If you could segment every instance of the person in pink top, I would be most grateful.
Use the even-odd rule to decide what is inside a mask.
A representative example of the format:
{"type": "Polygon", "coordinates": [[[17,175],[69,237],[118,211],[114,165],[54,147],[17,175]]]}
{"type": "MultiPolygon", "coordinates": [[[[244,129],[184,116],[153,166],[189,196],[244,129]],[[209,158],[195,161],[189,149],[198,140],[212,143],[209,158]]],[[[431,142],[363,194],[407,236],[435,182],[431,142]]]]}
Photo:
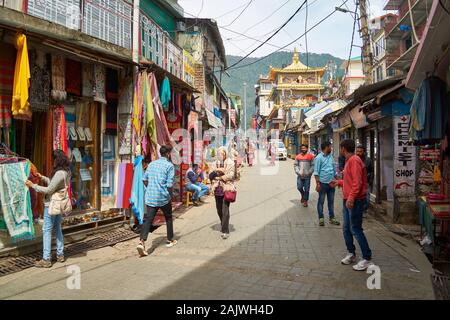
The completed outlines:
{"type": "Polygon", "coordinates": [[[338,186],[343,188],[343,234],[348,253],[345,258],[341,260],[341,264],[348,265],[356,262],[356,249],[354,243],[354,238],[356,238],[362,252],[362,259],[352,267],[357,271],[364,271],[371,265],[372,253],[362,227],[363,217],[363,213],[365,206],[367,192],[368,188],[367,173],[365,166],[361,158],[354,154],[355,150],[355,142],[352,140],[343,140],[340,145],[341,154],[345,156],[346,160],[344,171],[344,176],[343,180],[334,180],[330,185],[338,186]]]}

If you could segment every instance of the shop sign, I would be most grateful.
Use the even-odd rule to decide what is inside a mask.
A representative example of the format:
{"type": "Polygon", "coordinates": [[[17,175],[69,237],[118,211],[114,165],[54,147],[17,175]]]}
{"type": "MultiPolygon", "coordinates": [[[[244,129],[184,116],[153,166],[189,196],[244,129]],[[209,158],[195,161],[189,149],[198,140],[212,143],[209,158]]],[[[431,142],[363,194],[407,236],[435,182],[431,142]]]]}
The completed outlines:
{"type": "Polygon", "coordinates": [[[233,124],[236,125],[236,110],[232,109],[230,109],[230,117],[233,124]]]}
{"type": "Polygon", "coordinates": [[[183,80],[187,83],[192,86],[194,86],[195,72],[195,62],[194,58],[188,51],[184,50],[183,51],[183,80]]]}
{"type": "Polygon", "coordinates": [[[181,116],[175,113],[166,113],[166,116],[169,133],[171,134],[176,130],[181,128],[181,116]]]}
{"type": "Polygon", "coordinates": [[[394,193],[397,197],[406,198],[414,198],[415,194],[416,172],[416,148],[409,139],[409,116],[397,116],[393,117],[394,143],[394,161],[393,165],[394,169],[394,193]]]}

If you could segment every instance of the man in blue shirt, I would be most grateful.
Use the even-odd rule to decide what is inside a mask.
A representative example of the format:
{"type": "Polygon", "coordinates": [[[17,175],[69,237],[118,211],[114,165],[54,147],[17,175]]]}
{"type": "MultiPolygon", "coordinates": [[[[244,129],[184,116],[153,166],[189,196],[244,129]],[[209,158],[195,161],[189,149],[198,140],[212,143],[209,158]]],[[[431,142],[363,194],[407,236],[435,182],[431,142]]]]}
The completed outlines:
{"type": "Polygon", "coordinates": [[[136,247],[138,252],[141,257],[149,255],[148,254],[145,248],[145,242],[147,239],[154,219],[159,209],[161,209],[165,217],[167,232],[167,242],[166,246],[170,248],[177,244],[177,241],[173,239],[174,236],[173,229],[171,195],[171,188],[173,187],[175,171],[174,166],[170,160],[170,155],[172,150],[172,146],[162,146],[160,149],[161,158],[149,164],[143,178],[143,182],[146,186],[145,195],[146,212],[144,216],[144,223],[142,227],[139,245],[136,247]]]}
{"type": "Polygon", "coordinates": [[[192,199],[195,206],[197,206],[199,200],[202,201],[201,198],[202,197],[209,193],[209,188],[204,184],[200,182],[199,181],[199,177],[202,178],[202,174],[199,169],[199,167],[197,164],[193,164],[192,168],[189,169],[186,173],[186,182],[185,182],[187,190],[193,192],[193,194],[192,199]]]}
{"type": "Polygon", "coordinates": [[[322,152],[315,158],[314,165],[314,175],[316,182],[316,190],[319,194],[318,204],[317,207],[319,218],[319,226],[324,226],[324,218],[323,209],[326,196],[327,198],[330,224],[335,225],[341,225],[335,218],[334,211],[334,204],[335,188],[330,186],[330,182],[336,179],[337,174],[334,159],[331,153],[332,152],[331,143],[327,141],[322,143],[321,146],[322,152]]]}

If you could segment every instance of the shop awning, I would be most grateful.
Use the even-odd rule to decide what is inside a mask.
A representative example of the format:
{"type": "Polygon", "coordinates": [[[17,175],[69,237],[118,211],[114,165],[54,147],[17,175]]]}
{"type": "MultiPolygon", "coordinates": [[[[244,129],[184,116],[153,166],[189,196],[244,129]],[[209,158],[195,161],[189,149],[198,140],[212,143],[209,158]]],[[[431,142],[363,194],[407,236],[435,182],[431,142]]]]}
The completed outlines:
{"type": "Polygon", "coordinates": [[[209,124],[213,127],[217,129],[223,126],[221,120],[216,117],[212,112],[207,109],[205,109],[207,115],[208,121],[209,124]]]}

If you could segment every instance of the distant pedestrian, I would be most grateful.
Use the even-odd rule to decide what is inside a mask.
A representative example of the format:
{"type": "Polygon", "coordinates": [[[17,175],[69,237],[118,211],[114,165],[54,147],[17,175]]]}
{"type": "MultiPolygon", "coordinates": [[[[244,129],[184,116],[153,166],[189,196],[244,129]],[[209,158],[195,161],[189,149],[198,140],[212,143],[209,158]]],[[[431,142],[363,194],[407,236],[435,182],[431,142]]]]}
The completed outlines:
{"type": "Polygon", "coordinates": [[[366,168],[367,174],[368,185],[368,189],[366,201],[366,204],[364,208],[364,213],[365,211],[366,213],[369,208],[370,204],[370,195],[373,191],[374,175],[374,167],[373,162],[371,158],[367,156],[365,147],[362,145],[358,145],[356,149],[356,155],[359,156],[364,163],[366,168]]]}
{"type": "Polygon", "coordinates": [[[336,220],[334,212],[334,204],[335,188],[329,184],[336,178],[336,171],[335,162],[332,153],[331,143],[327,141],[322,143],[321,146],[322,152],[315,158],[314,165],[314,174],[316,182],[316,190],[319,194],[318,204],[317,207],[319,218],[319,226],[324,226],[324,215],[323,211],[325,199],[326,196],[329,213],[329,223],[333,225],[340,225],[339,221],[336,220]]]}
{"type": "Polygon", "coordinates": [[[363,217],[363,212],[366,200],[366,196],[368,188],[367,173],[365,166],[361,158],[355,155],[355,142],[352,140],[343,140],[340,145],[341,153],[346,157],[346,164],[344,170],[344,180],[333,181],[331,184],[343,187],[343,233],[348,253],[341,263],[348,266],[356,261],[356,250],[353,238],[356,238],[362,252],[362,259],[352,268],[357,271],[364,271],[371,265],[372,253],[362,227],[363,217]]]}
{"type": "Polygon", "coordinates": [[[225,200],[225,191],[235,191],[234,180],[234,161],[228,157],[225,148],[220,148],[218,151],[218,159],[211,165],[210,178],[212,185],[212,191],[215,197],[217,213],[221,223],[221,236],[223,240],[228,239],[230,231],[229,227],[230,215],[230,205],[231,203],[225,200]]]}
{"type": "Polygon", "coordinates": [[[201,198],[209,193],[209,189],[206,185],[199,181],[199,177],[201,181],[203,181],[202,176],[201,170],[197,164],[193,164],[192,167],[187,170],[185,179],[186,189],[191,192],[193,192],[192,200],[195,206],[198,206],[198,201],[202,202],[201,198]]]}
{"type": "Polygon", "coordinates": [[[172,146],[162,146],[160,149],[161,158],[150,163],[148,166],[143,178],[143,182],[146,187],[145,196],[146,212],[144,216],[144,223],[141,232],[139,245],[136,247],[140,257],[149,255],[146,250],[145,243],[146,242],[155,217],[159,209],[161,209],[165,217],[167,232],[167,238],[166,247],[170,248],[177,244],[177,240],[174,240],[173,224],[172,217],[171,190],[173,186],[175,173],[174,166],[170,160],[170,155],[172,150],[172,146]]]}
{"type": "Polygon", "coordinates": [[[247,139],[246,144],[246,148],[247,162],[250,167],[252,168],[255,155],[255,147],[253,142],[248,138],[247,139]]]}
{"type": "Polygon", "coordinates": [[[271,142],[269,142],[269,147],[268,151],[270,159],[270,164],[271,166],[275,166],[276,154],[276,148],[275,143],[271,142]]]}
{"type": "Polygon", "coordinates": [[[308,152],[308,145],[302,144],[300,148],[301,153],[296,156],[294,167],[295,171],[297,175],[297,188],[301,195],[301,202],[304,207],[308,207],[310,187],[311,178],[314,171],[314,155],[308,152]]]}

